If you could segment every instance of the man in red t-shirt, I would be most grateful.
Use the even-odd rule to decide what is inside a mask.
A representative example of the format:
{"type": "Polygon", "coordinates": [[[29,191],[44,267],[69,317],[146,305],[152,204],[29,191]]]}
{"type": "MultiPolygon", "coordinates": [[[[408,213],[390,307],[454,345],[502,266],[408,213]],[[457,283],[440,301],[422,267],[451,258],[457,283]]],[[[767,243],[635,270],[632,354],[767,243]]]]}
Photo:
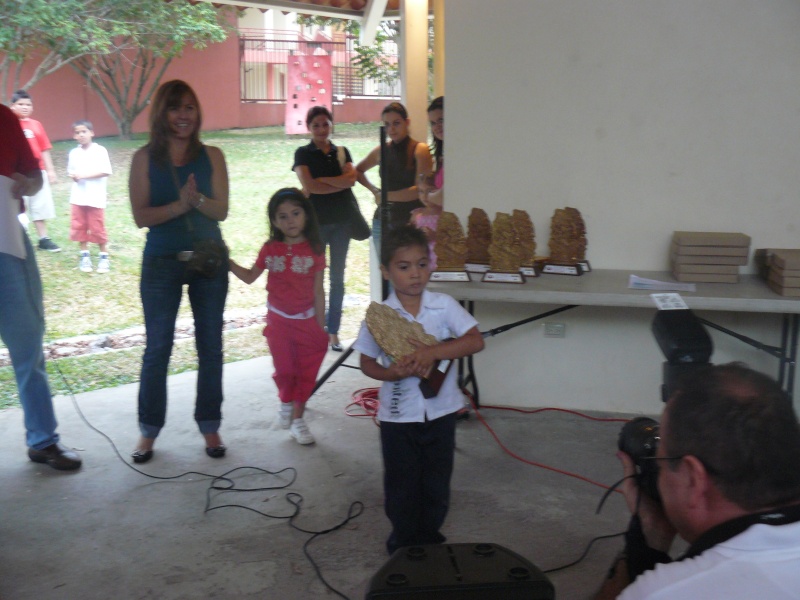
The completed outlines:
{"type": "Polygon", "coordinates": [[[19,120],[8,107],[0,105],[0,338],[8,347],[23,409],[29,458],[34,462],[43,463],[60,470],[72,470],[80,468],[82,460],[76,453],[60,444],[43,353],[44,317],[41,281],[30,241],[17,220],[17,215],[22,209],[22,197],[36,194],[42,186],[42,173],[19,124],[19,120]]]}
{"type": "Polygon", "coordinates": [[[33,112],[33,104],[30,96],[25,90],[17,90],[12,96],[11,108],[18,117],[24,133],[29,143],[34,156],[39,162],[39,167],[43,172],[43,184],[41,190],[32,196],[25,196],[26,207],[35,226],[39,237],[38,249],[53,252],[60,252],[61,248],[48,237],[46,219],[55,218],[55,209],[50,184],[55,182],[57,178],[50,154],[51,144],[42,124],[30,117],[33,112]]]}

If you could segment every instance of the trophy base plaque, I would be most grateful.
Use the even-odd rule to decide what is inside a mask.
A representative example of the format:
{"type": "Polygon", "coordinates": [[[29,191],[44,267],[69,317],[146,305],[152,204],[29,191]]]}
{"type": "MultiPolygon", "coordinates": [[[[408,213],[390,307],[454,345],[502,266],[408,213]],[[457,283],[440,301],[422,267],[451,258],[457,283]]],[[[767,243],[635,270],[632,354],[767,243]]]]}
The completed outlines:
{"type": "Polygon", "coordinates": [[[522,273],[518,271],[516,272],[509,272],[491,271],[492,270],[485,272],[481,280],[482,282],[497,283],[516,283],[521,284],[525,281],[522,273]]]}
{"type": "Polygon", "coordinates": [[[466,263],[465,267],[468,272],[475,273],[485,273],[489,271],[490,267],[488,263],[466,263]]]}
{"type": "Polygon", "coordinates": [[[578,261],[578,264],[580,264],[582,269],[584,273],[591,272],[592,270],[590,264],[588,260],[584,260],[582,261],[578,261]]]}
{"type": "Polygon", "coordinates": [[[468,274],[465,270],[453,271],[440,271],[438,270],[431,273],[430,281],[439,282],[460,282],[471,281],[468,274]]]}
{"type": "Polygon", "coordinates": [[[539,273],[535,265],[524,265],[520,267],[520,272],[527,278],[538,277],[539,273]]]}
{"type": "Polygon", "coordinates": [[[546,263],[543,268],[542,272],[548,274],[554,274],[574,276],[579,276],[583,274],[583,270],[582,263],[578,262],[576,263],[546,263]]]}

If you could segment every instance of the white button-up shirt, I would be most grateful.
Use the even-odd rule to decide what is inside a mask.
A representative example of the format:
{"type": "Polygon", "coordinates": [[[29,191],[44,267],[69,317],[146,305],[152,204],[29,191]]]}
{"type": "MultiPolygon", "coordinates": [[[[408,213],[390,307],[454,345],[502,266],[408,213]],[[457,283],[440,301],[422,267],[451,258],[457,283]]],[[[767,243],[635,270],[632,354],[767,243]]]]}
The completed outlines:
{"type": "MultiPolygon", "coordinates": [[[[424,422],[426,418],[432,420],[459,410],[464,406],[464,397],[457,384],[457,371],[451,367],[437,397],[425,399],[419,387],[420,379],[413,376],[397,381],[383,382],[380,391],[379,421],[394,422],[424,422]]],[[[393,291],[383,304],[391,307],[407,320],[419,322],[425,331],[440,341],[460,337],[478,324],[473,316],[451,297],[445,294],[423,290],[419,314],[415,318],[403,308],[393,291]]],[[[360,331],[353,348],[363,354],[375,359],[383,366],[388,367],[391,360],[380,348],[366,326],[366,322],[362,322],[360,331]]]]}

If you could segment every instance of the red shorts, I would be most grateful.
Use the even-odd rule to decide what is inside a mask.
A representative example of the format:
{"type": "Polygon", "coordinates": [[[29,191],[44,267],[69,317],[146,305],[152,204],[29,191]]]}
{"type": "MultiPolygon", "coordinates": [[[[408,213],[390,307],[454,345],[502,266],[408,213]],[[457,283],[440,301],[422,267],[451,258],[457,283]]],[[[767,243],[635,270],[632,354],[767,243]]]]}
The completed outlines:
{"type": "Polygon", "coordinates": [[[72,204],[71,209],[70,240],[78,242],[88,242],[100,244],[107,243],[107,234],[104,222],[104,209],[93,207],[72,204]]]}

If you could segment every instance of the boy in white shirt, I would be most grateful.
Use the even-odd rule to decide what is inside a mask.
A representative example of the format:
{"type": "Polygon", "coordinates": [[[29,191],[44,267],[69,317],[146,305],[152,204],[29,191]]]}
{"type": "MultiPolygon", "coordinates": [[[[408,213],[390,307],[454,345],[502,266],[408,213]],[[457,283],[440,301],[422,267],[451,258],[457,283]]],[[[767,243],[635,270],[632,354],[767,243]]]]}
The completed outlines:
{"type": "Polygon", "coordinates": [[[88,246],[89,242],[98,244],[100,252],[97,268],[97,273],[107,273],[110,269],[110,262],[107,250],[107,235],[104,219],[104,212],[107,202],[107,178],[112,172],[108,151],[102,146],[93,142],[94,133],[92,124],[84,119],[73,123],[73,137],[80,145],[69,152],[67,171],[73,181],[70,198],[71,213],[70,240],[79,242],[80,248],[79,268],[83,272],[91,272],[93,268],[88,246]]]}
{"type": "Polygon", "coordinates": [[[382,275],[391,282],[393,290],[384,302],[407,320],[417,322],[439,342],[429,346],[412,343],[418,349],[393,363],[380,347],[364,322],[353,348],[361,353],[360,366],[365,375],[382,381],[378,416],[384,466],[385,511],[392,525],[392,531],[386,543],[389,554],[404,546],[444,543],[445,538],[440,532],[448,510],[455,444],[456,413],[464,406],[464,398],[456,380],[456,369],[450,369],[436,395],[427,398],[420,387],[421,379],[430,373],[436,361],[457,359],[481,351],[485,345],[475,319],[449,295],[425,290],[430,277],[428,241],[424,232],[411,225],[404,225],[385,234],[381,255],[382,275]]]}

